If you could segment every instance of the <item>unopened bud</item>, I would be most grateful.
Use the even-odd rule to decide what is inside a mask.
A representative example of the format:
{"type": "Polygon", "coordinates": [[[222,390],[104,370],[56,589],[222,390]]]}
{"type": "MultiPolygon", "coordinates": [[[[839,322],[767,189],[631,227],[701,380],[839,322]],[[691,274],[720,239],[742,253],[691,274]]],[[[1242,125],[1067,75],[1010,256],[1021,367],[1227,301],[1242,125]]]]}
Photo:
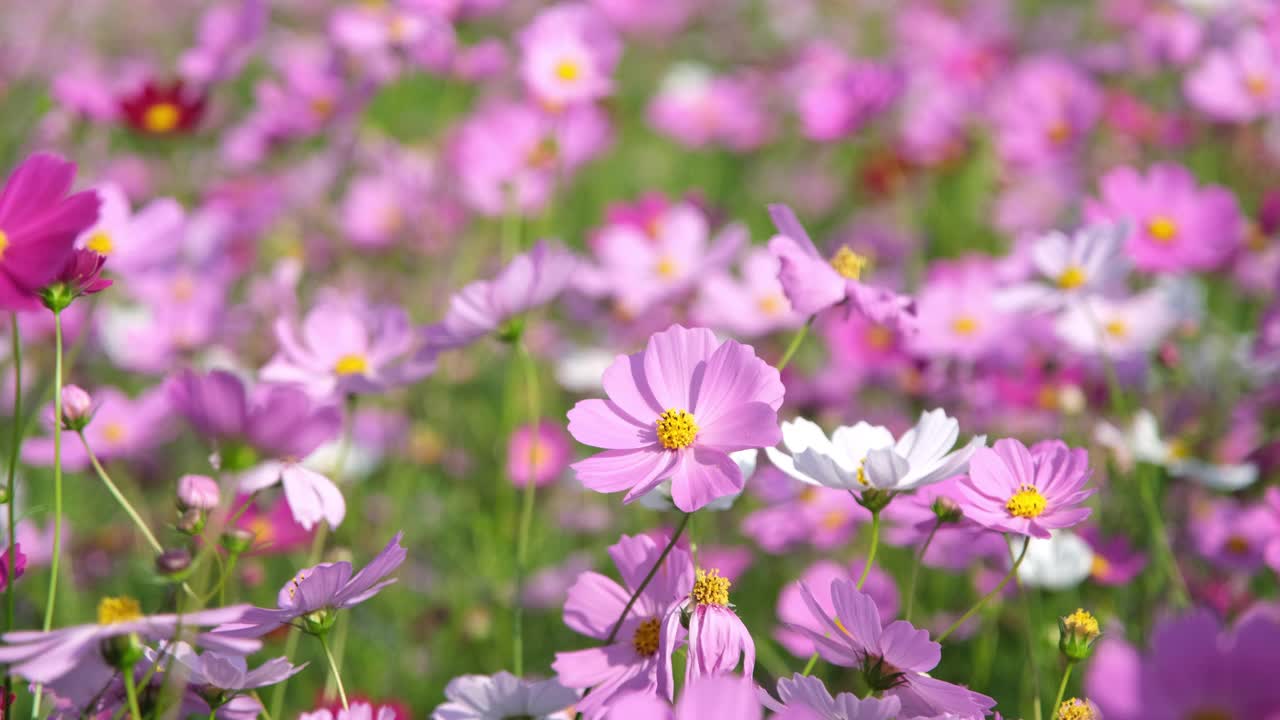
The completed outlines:
{"type": "Polygon", "coordinates": [[[62,406],[63,428],[73,432],[78,432],[87,426],[93,415],[92,397],[85,390],[75,385],[67,385],[62,390],[62,406]]]}
{"type": "Polygon", "coordinates": [[[934,501],[931,507],[934,514],[937,520],[940,524],[946,524],[959,522],[963,517],[963,512],[961,508],[955,501],[948,497],[944,496],[939,496],[934,501]]]}
{"type": "Polygon", "coordinates": [[[204,512],[198,509],[192,508],[182,512],[175,526],[178,531],[189,536],[194,536],[200,534],[204,529],[206,522],[206,516],[204,512]]]}
{"type": "Polygon", "coordinates": [[[188,474],[178,478],[178,507],[182,510],[196,509],[205,511],[214,510],[220,503],[220,491],[218,483],[212,478],[204,475],[188,474]]]}
{"type": "Polygon", "coordinates": [[[249,531],[237,528],[228,530],[222,534],[220,541],[223,548],[233,555],[238,555],[244,553],[251,547],[255,537],[253,533],[249,531]]]}
{"type": "Polygon", "coordinates": [[[155,562],[157,572],[166,577],[176,578],[184,574],[191,567],[192,559],[190,552],[182,548],[174,548],[166,550],[158,556],[155,562]]]}
{"type": "Polygon", "coordinates": [[[1098,621],[1092,614],[1082,609],[1077,609],[1074,613],[1059,619],[1060,636],[1059,641],[1059,649],[1069,661],[1078,662],[1088,658],[1091,653],[1091,646],[1101,633],[1098,621]]]}

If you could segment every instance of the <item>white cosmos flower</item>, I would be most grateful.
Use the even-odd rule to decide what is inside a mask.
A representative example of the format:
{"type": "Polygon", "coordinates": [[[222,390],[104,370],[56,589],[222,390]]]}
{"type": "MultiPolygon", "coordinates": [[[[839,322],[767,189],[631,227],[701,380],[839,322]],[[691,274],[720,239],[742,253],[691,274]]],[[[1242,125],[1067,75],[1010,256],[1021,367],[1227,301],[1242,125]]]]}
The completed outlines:
{"type": "Polygon", "coordinates": [[[1123,241],[1128,229],[1120,224],[1096,224],[1085,227],[1070,236],[1056,231],[1037,238],[1030,249],[1030,259],[1040,282],[1028,282],[1010,287],[997,294],[995,301],[1000,308],[1012,311],[1056,309],[1077,298],[1104,292],[1122,285],[1129,268],[1123,249],[1123,241]]]}
{"type": "Polygon", "coordinates": [[[985,444],[985,436],[976,437],[959,450],[953,450],[959,435],[958,422],[939,408],[922,414],[916,425],[896,440],[888,429],[863,422],[837,428],[829,439],[816,424],[802,418],[782,425],[783,443],[789,454],[773,448],[766,448],[770,460],[782,471],[806,483],[859,492],[869,488],[891,491],[906,491],[937,482],[964,471],[974,451],[985,444]]]}
{"type": "MultiPolygon", "coordinates": [[[[1023,585],[1054,590],[1064,590],[1077,586],[1091,575],[1094,553],[1086,541],[1070,531],[1058,530],[1048,540],[1036,540],[1027,548],[1026,556],[1018,569],[1018,578],[1023,585]]],[[[1015,539],[1011,544],[1015,553],[1023,551],[1021,544],[1015,539]]]]}
{"type": "Polygon", "coordinates": [[[1192,481],[1216,491],[1234,492],[1254,484],[1258,478],[1258,467],[1251,463],[1216,463],[1188,456],[1187,445],[1177,439],[1167,441],[1162,438],[1157,419],[1149,410],[1141,409],[1136,413],[1129,430],[1122,430],[1108,423],[1101,423],[1095,431],[1095,437],[1102,444],[1113,450],[1121,467],[1131,467],[1136,461],[1149,463],[1165,467],[1171,476],[1192,481]]]}

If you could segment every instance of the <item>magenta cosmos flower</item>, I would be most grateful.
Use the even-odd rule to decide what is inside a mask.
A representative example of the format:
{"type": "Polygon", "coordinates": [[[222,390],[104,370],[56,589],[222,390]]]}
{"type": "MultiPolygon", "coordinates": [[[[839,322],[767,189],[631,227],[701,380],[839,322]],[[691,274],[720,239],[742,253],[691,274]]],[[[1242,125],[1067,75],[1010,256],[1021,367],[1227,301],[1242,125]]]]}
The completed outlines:
{"type": "Polygon", "coordinates": [[[1084,521],[1091,513],[1090,509],[1078,505],[1096,491],[1084,487],[1090,476],[1087,450],[1072,449],[1059,440],[1042,442],[1029,449],[1016,439],[1001,439],[991,448],[980,448],[970,460],[968,477],[962,481],[961,489],[965,497],[964,516],[994,530],[1048,539],[1052,530],[1071,527],[1084,521]]]}
{"type": "Polygon", "coordinates": [[[55,155],[40,152],[29,157],[11,174],[0,193],[0,310],[13,311],[37,310],[42,306],[37,292],[57,278],[68,264],[77,236],[97,221],[99,197],[91,191],[68,195],[77,167],[55,155]]]}
{"type": "Polygon", "coordinates": [[[618,357],[604,373],[603,384],[608,398],[579,401],[568,414],[570,432],[578,442],[606,450],[573,465],[579,481],[590,489],[606,493],[629,490],[623,502],[630,503],[670,478],[674,504],[684,512],[694,512],[716,498],[741,492],[745,483],[740,469],[728,454],[735,451],[771,446],[782,440],[776,416],[785,392],[777,370],[758,358],[751,347],[732,341],[719,342],[709,329],[674,326],[652,336],[643,352],[618,357]]]}
{"type": "Polygon", "coordinates": [[[995,704],[995,700],[962,687],[925,675],[941,661],[941,645],[930,640],[926,630],[918,629],[905,620],[883,624],[875,601],[868,595],[857,590],[854,581],[836,578],[829,587],[835,614],[827,614],[806,585],[802,584],[802,595],[822,630],[816,631],[801,627],[795,628],[809,637],[823,658],[836,665],[858,668],[874,693],[883,698],[895,697],[900,701],[902,717],[952,717],[967,720],[985,717],[995,704]]]}
{"type": "Polygon", "coordinates": [[[1125,249],[1138,269],[1153,272],[1202,271],[1216,269],[1227,261],[1240,245],[1244,236],[1245,222],[1235,197],[1229,189],[1219,186],[1198,187],[1192,173],[1182,166],[1157,163],[1144,176],[1131,167],[1121,167],[1108,172],[1100,181],[1100,198],[1086,202],[1086,215],[1090,221],[1128,222],[1131,228],[1125,249]]]}
{"type": "MultiPolygon", "coordinates": [[[[557,653],[552,667],[564,687],[593,690],[576,707],[589,719],[599,718],[605,711],[614,697],[632,692],[657,693],[660,666],[659,637],[662,621],[672,609],[680,605],[694,581],[694,569],[689,553],[678,547],[673,550],[627,614],[612,644],[576,651],[557,653]]],[[[624,536],[608,549],[623,581],[622,585],[596,572],[583,572],[570,589],[564,611],[564,622],[573,630],[599,641],[607,639],[615,623],[622,617],[628,600],[661,555],[663,544],[648,535],[624,536]]]]}
{"type": "Polygon", "coordinates": [[[451,298],[448,312],[443,320],[425,329],[426,352],[430,353],[461,347],[501,330],[506,323],[522,313],[552,301],[566,288],[576,267],[576,260],[571,253],[548,241],[540,241],[528,252],[517,255],[491,280],[479,280],[466,285],[451,298]]]}
{"type": "Polygon", "coordinates": [[[867,258],[843,245],[830,259],[823,257],[791,209],[784,205],[769,205],[769,213],[779,234],[770,240],[769,249],[780,261],[779,278],[793,309],[803,315],[808,316],[847,301],[851,311],[856,310],[878,324],[911,333],[915,327],[914,300],[889,290],[864,284],[860,280],[869,263],[867,258]]]}
{"type": "Polygon", "coordinates": [[[1219,48],[1209,51],[1200,65],[1187,75],[1184,82],[1185,94],[1192,104],[1215,120],[1230,122],[1247,122],[1270,115],[1280,108],[1280,48],[1260,30],[1249,30],[1240,34],[1230,48],[1219,48]]]}

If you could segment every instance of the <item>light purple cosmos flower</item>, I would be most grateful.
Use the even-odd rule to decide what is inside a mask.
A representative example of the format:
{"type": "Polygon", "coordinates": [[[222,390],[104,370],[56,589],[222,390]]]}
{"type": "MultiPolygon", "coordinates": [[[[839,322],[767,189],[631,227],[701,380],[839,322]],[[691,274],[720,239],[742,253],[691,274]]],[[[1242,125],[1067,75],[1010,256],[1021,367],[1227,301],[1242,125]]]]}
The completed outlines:
{"type": "Polygon", "coordinates": [[[1138,270],[1152,272],[1172,272],[1212,270],[1222,266],[1239,247],[1244,237],[1244,219],[1235,197],[1229,189],[1215,185],[1200,187],[1190,171],[1180,165],[1156,164],[1143,175],[1131,167],[1121,167],[1108,172],[1099,182],[1100,198],[1086,201],[1086,216],[1091,221],[1125,222],[1130,229],[1126,250],[1138,270]]]}
{"type": "Polygon", "coordinates": [[[616,32],[603,15],[590,4],[579,2],[566,2],[552,5],[539,12],[518,35],[522,52],[521,75],[530,92],[542,102],[553,108],[600,99],[612,93],[612,75],[620,58],[622,46],[616,32]]]}
{"type": "Polygon", "coordinates": [[[341,301],[335,298],[318,304],[306,314],[300,330],[286,318],[279,318],[274,327],[280,351],[260,372],[264,381],[299,385],[316,399],[327,399],[337,395],[378,392],[418,381],[434,370],[434,356],[429,353],[415,353],[416,335],[405,310],[392,306],[370,306],[358,301],[341,301]]]}
{"type": "Polygon", "coordinates": [[[1091,513],[1090,508],[1078,506],[1096,491],[1084,487],[1090,476],[1087,450],[1079,448],[1073,449],[1060,441],[1044,441],[1029,449],[1016,439],[1001,439],[991,448],[980,448],[970,460],[968,477],[960,485],[965,498],[963,506],[965,516],[993,530],[1049,539],[1052,529],[1068,528],[1083,522],[1091,513]]]}
{"type": "Polygon", "coordinates": [[[204,649],[232,655],[246,655],[257,650],[261,643],[250,638],[225,636],[212,632],[196,632],[197,628],[239,621],[252,606],[242,605],[178,614],[143,615],[136,601],[131,598],[103,598],[98,607],[98,623],[73,626],[49,631],[15,631],[2,635],[6,646],[0,647],[0,662],[11,665],[10,672],[33,682],[50,683],[70,675],[87,685],[105,686],[115,671],[103,654],[102,648],[114,638],[133,636],[148,642],[173,639],[181,624],[182,636],[204,649]]]}
{"type": "MultiPolygon", "coordinates": [[[[552,667],[564,687],[593,690],[578,704],[577,709],[590,719],[599,718],[614,697],[636,691],[656,693],[662,659],[659,655],[659,636],[662,622],[674,608],[681,605],[694,581],[694,568],[688,551],[677,547],[672,550],[654,578],[639,596],[621,625],[614,644],[577,651],[557,653],[552,667]]],[[[628,600],[657,560],[665,543],[646,535],[624,536],[608,549],[623,580],[622,585],[594,571],[581,574],[571,588],[564,610],[564,622],[573,630],[599,641],[605,640],[620,617],[628,600]]]]}
{"type": "Polygon", "coordinates": [[[504,324],[524,312],[551,302],[565,289],[576,266],[575,258],[556,243],[540,241],[528,252],[517,255],[491,280],[479,280],[466,285],[451,298],[449,311],[441,322],[426,328],[424,335],[427,353],[461,347],[503,329],[504,324]]]}
{"type": "Polygon", "coordinates": [[[1157,623],[1145,655],[1119,636],[1106,636],[1096,647],[1083,682],[1089,698],[1098,705],[1107,720],[1184,720],[1188,718],[1274,718],[1280,711],[1280,686],[1274,680],[1274,669],[1280,661],[1280,620],[1263,610],[1247,613],[1228,629],[1208,610],[1202,609],[1157,623]]]}
{"type": "Polygon", "coordinates": [[[685,681],[691,684],[701,679],[736,672],[740,660],[743,674],[749,678],[754,670],[755,656],[754,639],[731,605],[729,598],[730,579],[720,576],[718,569],[705,570],[698,568],[686,601],[678,604],[669,610],[660,632],[659,654],[661,663],[657,686],[659,694],[672,698],[674,691],[672,657],[680,638],[684,617],[688,619],[687,651],[685,681]]]}
{"type": "Polygon", "coordinates": [[[769,249],[780,261],[779,279],[794,310],[802,315],[809,316],[846,301],[851,312],[856,310],[878,324],[894,328],[910,334],[915,328],[915,305],[912,299],[889,290],[864,284],[860,280],[869,260],[843,245],[829,260],[822,256],[792,210],[784,205],[769,205],[769,213],[779,234],[769,241],[769,249]]]}
{"type": "Polygon", "coordinates": [[[1000,284],[993,265],[985,258],[970,257],[955,261],[941,261],[931,264],[927,277],[918,294],[918,332],[908,339],[907,345],[914,353],[931,358],[953,358],[965,361],[977,361],[1016,341],[1017,335],[1012,332],[1013,316],[1001,311],[994,301],[1000,284]]]}
{"type": "Polygon", "coordinates": [[[1263,567],[1266,552],[1275,538],[1280,537],[1280,519],[1273,510],[1265,505],[1239,502],[1228,498],[1214,498],[1192,516],[1190,530],[1197,552],[1220,569],[1245,573],[1255,572],[1263,567]]]}
{"type": "Polygon", "coordinates": [[[1082,147],[1102,112],[1102,94],[1096,84],[1073,63],[1050,57],[1034,57],[1021,63],[1004,83],[992,102],[992,117],[995,125],[998,149],[1003,160],[1011,166],[1022,168],[1033,167],[1070,158],[1082,147]]]}
{"type": "Polygon", "coordinates": [[[1093,558],[1090,574],[1093,581],[1104,586],[1121,586],[1126,585],[1139,575],[1147,565],[1147,553],[1135,551],[1127,538],[1121,534],[1105,538],[1098,529],[1093,527],[1086,527],[1078,533],[1090,546],[1093,551],[1093,558]]]}
{"type": "Polygon", "coordinates": [[[1054,321],[1053,328],[1056,335],[1069,347],[1080,353],[1103,355],[1119,358],[1145,356],[1154,350],[1175,328],[1177,324],[1193,318],[1195,313],[1182,312],[1178,296],[1183,292],[1177,287],[1156,285],[1132,296],[1113,299],[1099,296],[1086,297],[1068,306],[1054,321]]]}
{"type": "Polygon", "coordinates": [[[142,271],[169,266],[176,260],[182,247],[180,240],[186,219],[182,206],[172,198],[158,198],[132,214],[124,190],[114,184],[105,184],[95,189],[101,203],[97,222],[79,234],[76,247],[88,249],[110,259],[112,272],[130,276],[142,271]]]}
{"type": "Polygon", "coordinates": [[[1034,311],[1055,309],[1086,295],[1103,294],[1121,288],[1128,271],[1128,262],[1123,253],[1123,241],[1128,231],[1123,227],[1109,224],[1096,224],[1084,227],[1070,236],[1060,232],[1052,232],[1035,239],[1030,248],[1030,260],[1037,277],[1032,281],[1005,288],[996,295],[995,301],[1004,309],[1034,311]]]}
{"type": "MultiPolygon", "coordinates": [[[[603,720],[706,720],[712,718],[731,718],[735,720],[762,720],[763,712],[756,685],[745,678],[734,675],[720,675],[692,681],[686,686],[679,701],[673,710],[666,702],[651,694],[637,693],[621,698],[609,708],[603,720]]],[[[788,720],[802,720],[798,717],[788,720]]]]}
{"type": "Polygon", "coordinates": [[[687,147],[694,148],[721,146],[737,152],[747,151],[760,147],[772,137],[776,124],[767,103],[767,79],[748,71],[740,71],[733,74],[715,74],[710,68],[689,62],[681,62],[674,65],[664,76],[646,111],[649,124],[660,133],[687,147]]]}
{"type": "MultiPolygon", "coordinates": [[[[860,577],[862,568],[855,562],[855,567],[844,568],[831,561],[821,560],[805,570],[797,582],[786,584],[779,596],[776,613],[780,624],[773,635],[783,647],[796,657],[807,658],[815,652],[815,647],[808,637],[793,629],[797,626],[820,632],[821,626],[815,622],[802,595],[801,585],[817,588],[829,588],[833,580],[860,577]]],[[[875,600],[883,622],[891,622],[899,610],[899,593],[892,576],[878,566],[873,566],[864,585],[865,592],[875,600]]],[[[829,613],[834,613],[834,608],[829,594],[819,592],[816,598],[823,609],[829,613]]]]}
{"type": "Polygon", "coordinates": [[[901,702],[897,696],[860,698],[850,692],[840,693],[833,698],[821,680],[817,678],[797,674],[790,678],[779,678],[777,682],[778,703],[770,699],[766,704],[778,712],[805,709],[813,711],[812,717],[818,720],[893,720],[898,717],[901,710],[901,702]]]}
{"type": "Polygon", "coordinates": [[[438,706],[431,715],[432,720],[499,720],[516,717],[538,720],[569,720],[570,715],[563,711],[577,700],[579,692],[562,687],[555,679],[537,682],[520,679],[507,672],[500,672],[490,676],[466,675],[453,678],[445,688],[446,702],[438,706]]]}
{"type": "Polygon", "coordinates": [[[782,329],[795,329],[805,320],[792,310],[778,278],[779,260],[764,248],[756,248],[749,251],[741,264],[741,280],[737,279],[724,272],[716,272],[702,281],[699,288],[699,296],[692,313],[701,325],[718,329],[722,328],[742,337],[752,338],[782,329]]]}
{"type": "Polygon", "coordinates": [[[573,465],[580,482],[597,492],[615,492],[630,489],[623,502],[630,502],[656,488],[663,480],[671,479],[673,502],[683,511],[692,512],[719,497],[741,492],[744,482],[740,468],[728,453],[773,445],[781,439],[776,417],[785,391],[777,371],[756,356],[752,348],[733,341],[719,342],[707,328],[689,329],[676,325],[651,337],[644,351],[617,358],[603,376],[607,399],[581,400],[568,414],[570,432],[579,442],[606,450],[573,465]]]}
{"type": "Polygon", "coordinates": [[[941,646],[929,639],[928,632],[901,620],[883,625],[876,603],[870,596],[858,591],[852,580],[838,579],[832,582],[830,590],[835,613],[831,616],[823,609],[806,585],[802,585],[802,595],[822,628],[821,632],[803,628],[796,628],[811,639],[823,658],[836,665],[858,668],[869,686],[882,697],[899,699],[903,716],[948,716],[968,720],[983,718],[995,704],[995,700],[963,687],[932,678],[925,674],[936,666],[941,658],[941,646]]]}
{"type": "Polygon", "coordinates": [[[1238,35],[1230,47],[1213,49],[1206,53],[1200,64],[1187,75],[1184,81],[1184,90],[1187,97],[1195,107],[1215,120],[1242,123],[1268,116],[1280,109],[1280,50],[1276,46],[1276,41],[1257,29],[1249,29],[1238,35]]]}
{"type": "Polygon", "coordinates": [[[55,279],[65,266],[78,235],[96,222],[100,200],[94,192],[84,192],[68,195],[75,176],[76,166],[53,154],[38,153],[29,157],[13,171],[0,191],[0,310],[13,311],[37,310],[42,307],[37,292],[55,279]]]}
{"type": "Polygon", "coordinates": [[[203,85],[224,80],[237,74],[248,60],[253,45],[261,36],[268,22],[269,4],[264,0],[245,0],[215,5],[207,10],[200,19],[195,45],[183,53],[177,64],[183,77],[199,85],[203,85]]]}
{"type": "MultiPolygon", "coordinates": [[[[305,668],[306,664],[293,666],[286,657],[277,657],[267,661],[253,670],[249,670],[245,657],[209,651],[198,653],[187,643],[179,642],[168,648],[163,642],[157,651],[148,649],[148,660],[155,661],[164,656],[172,658],[186,677],[188,684],[225,691],[235,692],[269,686],[293,676],[305,668]]],[[[170,672],[180,671],[176,668],[170,672]]]]}
{"type": "Polygon", "coordinates": [[[214,635],[235,638],[253,638],[262,636],[285,624],[304,617],[309,632],[325,632],[333,623],[336,611],[355,606],[375,596],[385,587],[397,581],[385,578],[405,561],[407,551],[399,544],[404,533],[398,532],[381,551],[363,568],[353,575],[351,563],[345,561],[322,563],[313,567],[300,570],[277,594],[278,609],[249,607],[239,617],[217,627],[214,635]]]}
{"type": "Polygon", "coordinates": [[[851,58],[833,44],[821,41],[802,49],[799,61],[787,74],[787,95],[794,97],[795,109],[801,120],[801,129],[806,137],[819,141],[833,141],[845,138],[859,131],[875,118],[883,114],[901,94],[904,86],[903,75],[898,69],[877,61],[851,58]]]}

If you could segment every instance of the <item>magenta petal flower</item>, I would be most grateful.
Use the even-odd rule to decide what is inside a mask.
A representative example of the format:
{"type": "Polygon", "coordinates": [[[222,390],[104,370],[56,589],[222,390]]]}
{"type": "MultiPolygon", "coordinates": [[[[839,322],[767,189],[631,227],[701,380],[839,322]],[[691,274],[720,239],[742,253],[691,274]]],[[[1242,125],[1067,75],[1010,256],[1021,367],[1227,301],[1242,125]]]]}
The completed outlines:
{"type": "Polygon", "coordinates": [[[1084,487],[1090,476],[1087,450],[1069,448],[1060,441],[1043,442],[1030,449],[1016,439],[1001,439],[991,448],[980,448],[970,460],[969,475],[962,481],[961,488],[965,497],[963,508],[966,517],[994,530],[1048,539],[1052,530],[1071,527],[1083,522],[1091,513],[1090,508],[1078,506],[1096,491],[1084,487]]]}
{"type": "Polygon", "coordinates": [[[54,280],[67,265],[77,236],[96,222],[99,204],[97,193],[83,192],[67,196],[75,176],[76,166],[55,155],[39,153],[29,157],[14,171],[0,191],[0,310],[13,311],[37,310],[41,305],[37,292],[54,280]]]}
{"type": "Polygon", "coordinates": [[[318,615],[328,615],[328,622],[332,622],[332,611],[350,608],[371,598],[397,579],[384,579],[402,564],[406,557],[406,549],[399,544],[404,533],[398,532],[380,553],[373,558],[367,566],[353,575],[351,563],[344,561],[325,563],[301,570],[278,592],[278,609],[250,607],[238,619],[230,620],[216,628],[214,635],[220,637],[251,638],[265,635],[281,625],[309,615],[308,622],[325,622],[313,619],[318,615]]]}
{"type": "Polygon", "coordinates": [[[885,698],[895,697],[900,701],[902,717],[951,717],[973,719],[984,717],[995,704],[995,700],[963,687],[932,678],[925,674],[936,666],[941,658],[941,646],[929,639],[927,631],[915,628],[906,620],[883,624],[875,601],[869,596],[857,590],[854,581],[836,578],[829,587],[835,614],[829,614],[823,609],[807,586],[802,584],[802,595],[822,629],[795,628],[809,637],[823,658],[836,665],[858,668],[871,688],[885,698]]]}
{"type": "Polygon", "coordinates": [[[550,241],[539,241],[529,252],[518,255],[492,280],[475,281],[464,287],[451,298],[449,311],[441,322],[427,328],[424,333],[427,349],[432,352],[460,347],[500,330],[503,324],[517,315],[533,308],[549,303],[565,289],[576,266],[574,256],[550,241]]]}
{"type": "Polygon", "coordinates": [[[618,357],[604,373],[603,383],[608,399],[581,400],[568,414],[570,432],[579,442],[606,450],[572,465],[580,482],[590,489],[605,493],[629,490],[623,502],[631,502],[671,478],[673,503],[684,512],[693,512],[716,498],[740,492],[744,484],[742,473],[729,452],[771,446],[782,440],[776,416],[785,392],[777,370],[758,358],[751,347],[732,341],[719,342],[709,329],[674,326],[652,336],[643,352],[618,357]]]}
{"type": "MultiPolygon", "coordinates": [[[[578,704],[577,709],[590,719],[601,717],[613,698],[634,691],[655,692],[658,685],[660,624],[672,609],[682,603],[694,581],[694,570],[689,552],[675,547],[654,578],[639,596],[621,625],[613,644],[576,651],[557,653],[552,667],[562,685],[569,688],[592,688],[592,692],[578,704]]],[[[595,572],[583,572],[570,589],[564,612],[564,622],[573,630],[599,641],[605,640],[624,609],[629,598],[659,557],[664,544],[647,535],[625,536],[608,549],[623,580],[623,585],[595,572]]]]}

